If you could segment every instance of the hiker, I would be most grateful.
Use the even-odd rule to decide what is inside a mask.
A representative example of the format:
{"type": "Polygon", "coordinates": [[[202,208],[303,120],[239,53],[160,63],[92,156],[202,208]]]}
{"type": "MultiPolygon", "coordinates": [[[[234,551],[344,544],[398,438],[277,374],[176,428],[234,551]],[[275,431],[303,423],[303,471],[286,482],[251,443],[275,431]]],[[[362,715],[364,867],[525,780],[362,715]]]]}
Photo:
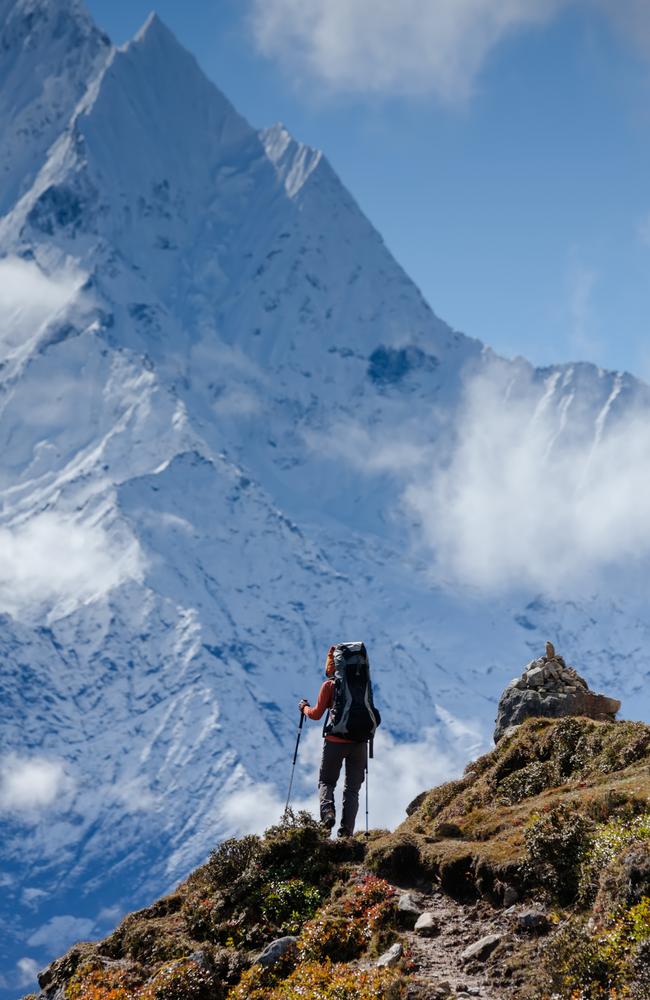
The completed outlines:
{"type": "Polygon", "coordinates": [[[341,822],[336,835],[340,838],[353,836],[358,806],[359,792],[367,769],[368,741],[372,739],[381,718],[373,702],[367,654],[364,643],[357,642],[332,645],[327,654],[325,668],[326,679],[321,687],[316,704],[312,708],[306,699],[300,700],[299,709],[308,718],[318,720],[328,711],[323,730],[324,739],[319,776],[320,820],[326,829],[331,830],[336,822],[334,790],[345,760],[345,773],[341,822]]]}

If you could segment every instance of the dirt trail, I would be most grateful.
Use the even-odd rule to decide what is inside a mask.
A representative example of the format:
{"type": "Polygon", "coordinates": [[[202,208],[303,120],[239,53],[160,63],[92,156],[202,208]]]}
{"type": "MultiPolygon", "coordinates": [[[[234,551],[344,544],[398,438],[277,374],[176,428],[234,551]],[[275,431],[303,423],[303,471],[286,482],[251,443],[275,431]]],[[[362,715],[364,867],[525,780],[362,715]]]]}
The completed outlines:
{"type": "Polygon", "coordinates": [[[398,888],[397,893],[409,892],[423,911],[433,913],[439,932],[430,937],[423,937],[413,931],[407,931],[406,936],[414,966],[414,982],[410,996],[415,1000],[435,1000],[439,997],[476,997],[482,1000],[509,1000],[514,994],[506,987],[496,987],[488,981],[489,967],[484,961],[462,962],[461,954],[467,946],[488,935],[501,934],[504,941],[512,935],[511,915],[501,910],[495,910],[486,903],[460,904],[441,892],[435,891],[429,894],[398,888]],[[445,991],[443,984],[449,984],[449,992],[445,991]]]}

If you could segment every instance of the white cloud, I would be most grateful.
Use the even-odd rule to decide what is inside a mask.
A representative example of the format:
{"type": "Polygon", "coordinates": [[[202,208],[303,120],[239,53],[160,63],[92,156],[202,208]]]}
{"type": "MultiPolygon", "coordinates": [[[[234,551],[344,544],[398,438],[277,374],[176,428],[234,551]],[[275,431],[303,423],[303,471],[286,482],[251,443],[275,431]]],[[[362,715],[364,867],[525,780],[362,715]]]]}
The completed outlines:
{"type": "Polygon", "coordinates": [[[312,78],[333,91],[411,95],[432,93],[445,103],[465,102],[474,92],[476,79],[493,49],[506,38],[519,31],[549,22],[560,10],[579,6],[605,15],[637,48],[650,55],[650,5],[644,0],[464,0],[327,0],[252,0],[252,33],[261,52],[294,71],[312,78]]]}
{"type": "MultiPolygon", "coordinates": [[[[375,742],[375,756],[369,763],[369,827],[393,828],[405,819],[407,805],[421,792],[459,775],[469,760],[486,749],[479,726],[471,721],[456,719],[442,708],[438,708],[438,725],[424,730],[421,741],[406,743],[396,741],[390,733],[379,728],[375,742]]],[[[270,783],[249,785],[230,796],[222,810],[222,820],[232,833],[261,832],[281,819],[287,799],[270,783]]],[[[303,737],[300,746],[295,779],[296,792],[292,797],[291,807],[295,810],[305,809],[315,816],[319,815],[317,791],[318,773],[323,738],[318,731],[312,730],[303,737]]],[[[356,830],[365,828],[365,785],[361,790],[356,830]]],[[[337,808],[339,816],[343,781],[342,776],[337,787],[337,808]]]]}
{"type": "MultiPolygon", "coordinates": [[[[284,809],[284,805],[275,786],[270,782],[249,785],[232,794],[226,801],[221,812],[221,817],[228,830],[234,833],[261,833],[270,826],[278,822],[284,809]]],[[[315,801],[303,801],[291,803],[296,808],[307,808],[313,812],[315,801]]]]}
{"type": "Polygon", "coordinates": [[[42,757],[22,758],[14,754],[9,754],[0,760],[0,811],[15,814],[27,814],[34,813],[52,806],[60,796],[71,785],[62,763],[42,757]]]}
{"type": "Polygon", "coordinates": [[[47,615],[50,620],[69,614],[79,605],[96,599],[128,579],[142,579],[143,567],[141,553],[136,541],[129,539],[114,540],[101,526],[79,523],[68,517],[50,511],[35,516],[25,523],[0,529],[0,609],[19,619],[47,615]]]}
{"type": "Polygon", "coordinates": [[[62,915],[53,917],[30,936],[26,943],[33,947],[42,947],[52,954],[62,953],[73,944],[83,940],[88,940],[93,932],[95,924],[92,919],[75,917],[71,915],[62,915]]]}
{"type": "Polygon", "coordinates": [[[47,892],[37,888],[27,887],[22,890],[21,899],[24,905],[33,909],[37,909],[39,904],[39,900],[47,897],[47,892]]]}
{"type": "Polygon", "coordinates": [[[400,0],[327,0],[253,0],[252,26],[257,44],[263,53],[311,76],[333,89],[366,93],[381,92],[412,94],[432,92],[445,102],[463,101],[471,95],[475,80],[492,48],[511,32],[547,21],[570,0],[400,0]]]}
{"type": "Polygon", "coordinates": [[[56,316],[73,298],[83,280],[77,272],[64,270],[52,275],[45,274],[36,263],[15,257],[8,257],[0,260],[0,360],[29,345],[39,333],[44,324],[56,316]]]}
{"type": "Polygon", "coordinates": [[[40,968],[39,964],[34,958],[24,957],[17,961],[17,968],[19,976],[19,985],[23,987],[35,984],[37,975],[40,968]]]}
{"type": "Polygon", "coordinates": [[[419,517],[425,538],[435,554],[437,576],[490,589],[527,585],[555,595],[569,588],[592,584],[599,571],[622,564],[630,571],[638,559],[650,554],[650,494],[647,487],[650,464],[650,431],[646,416],[629,414],[624,422],[607,425],[608,410],[622,383],[614,385],[612,398],[579,439],[575,419],[569,436],[572,395],[561,391],[561,372],[550,377],[543,388],[521,380],[515,391],[510,366],[495,364],[489,372],[469,382],[465,407],[459,418],[457,441],[444,463],[437,463],[428,479],[412,483],[406,491],[406,501],[419,517]]]}

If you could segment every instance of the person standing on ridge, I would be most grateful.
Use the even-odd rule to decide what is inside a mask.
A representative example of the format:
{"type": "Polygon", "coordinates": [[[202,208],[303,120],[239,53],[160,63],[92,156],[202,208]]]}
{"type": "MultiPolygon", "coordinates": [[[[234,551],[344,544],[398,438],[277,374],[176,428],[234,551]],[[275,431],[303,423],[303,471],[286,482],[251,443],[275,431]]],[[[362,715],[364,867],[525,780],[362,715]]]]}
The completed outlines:
{"type": "Polygon", "coordinates": [[[336,823],[334,792],[344,761],[345,775],[341,821],[337,837],[349,837],[353,835],[358,806],[359,792],[367,769],[368,747],[381,720],[373,701],[367,653],[362,641],[331,646],[327,654],[325,668],[326,679],[321,687],[316,704],[312,708],[306,699],[300,700],[299,709],[308,718],[318,720],[328,711],[323,730],[324,740],[319,775],[320,822],[330,831],[336,823]]]}

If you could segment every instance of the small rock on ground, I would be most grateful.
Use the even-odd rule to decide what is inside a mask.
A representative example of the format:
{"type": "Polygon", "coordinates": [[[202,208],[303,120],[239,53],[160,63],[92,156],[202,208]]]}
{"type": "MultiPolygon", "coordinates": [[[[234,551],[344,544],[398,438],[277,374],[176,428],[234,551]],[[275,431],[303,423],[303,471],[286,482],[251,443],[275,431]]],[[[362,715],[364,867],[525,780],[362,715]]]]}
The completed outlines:
{"type": "Polygon", "coordinates": [[[402,956],[403,952],[403,947],[400,942],[396,942],[384,953],[379,958],[376,963],[376,967],[390,967],[396,964],[402,956]]]}
{"type": "Polygon", "coordinates": [[[419,905],[411,893],[402,893],[398,899],[397,907],[400,923],[408,927],[413,927],[419,917],[422,913],[422,906],[419,905]]]}
{"type": "Polygon", "coordinates": [[[425,937],[431,937],[439,934],[439,924],[434,914],[430,912],[424,912],[417,920],[414,927],[415,934],[425,937]]]}
{"type": "Polygon", "coordinates": [[[548,930],[550,925],[548,915],[541,910],[531,909],[526,909],[517,916],[517,923],[520,930],[531,932],[542,933],[548,930]]]}
{"type": "Polygon", "coordinates": [[[482,938],[465,948],[460,957],[463,962],[472,960],[479,961],[485,961],[500,942],[503,936],[499,934],[491,934],[482,938]]]}

